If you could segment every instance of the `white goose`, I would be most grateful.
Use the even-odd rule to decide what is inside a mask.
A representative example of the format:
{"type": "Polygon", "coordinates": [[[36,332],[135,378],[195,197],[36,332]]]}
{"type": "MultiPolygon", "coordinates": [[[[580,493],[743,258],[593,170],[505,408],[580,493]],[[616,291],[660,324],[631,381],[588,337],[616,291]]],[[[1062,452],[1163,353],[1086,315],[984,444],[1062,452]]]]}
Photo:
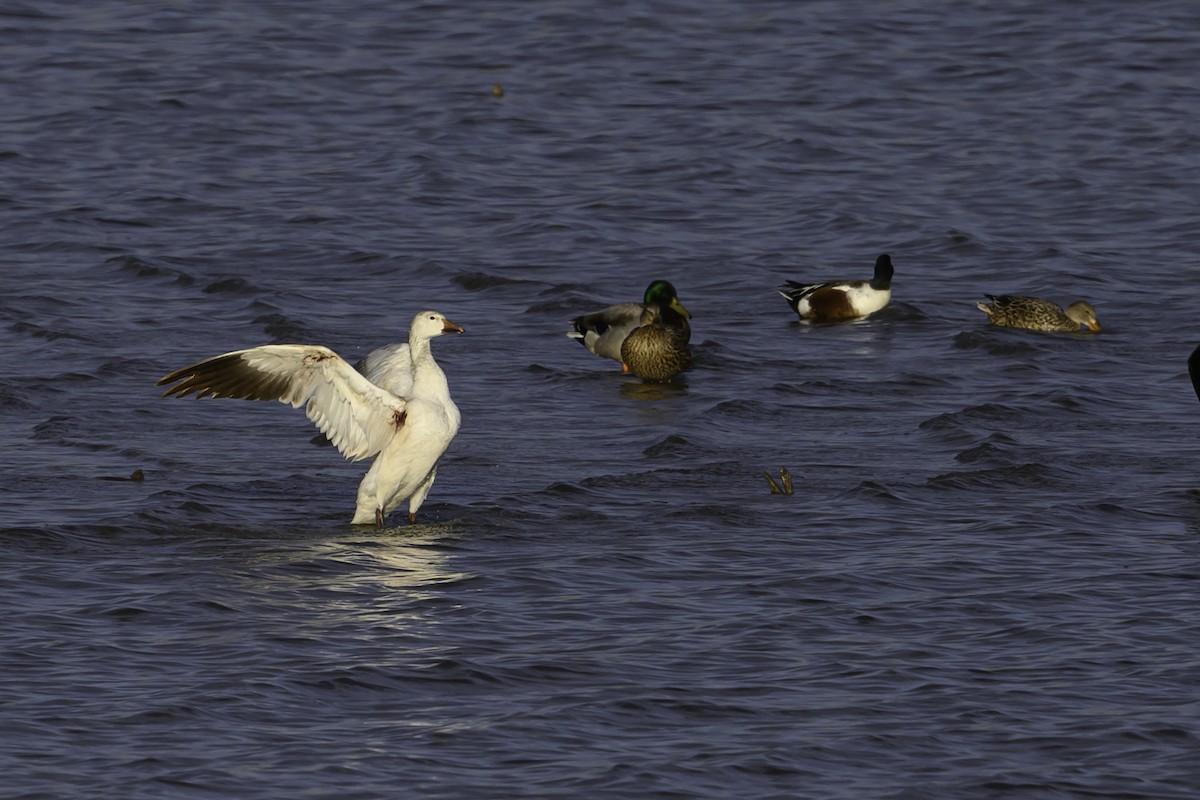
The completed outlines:
{"type": "Polygon", "coordinates": [[[436,311],[422,311],[413,318],[407,345],[391,345],[372,352],[363,363],[365,376],[330,349],[315,345],[269,345],[227,353],[171,373],[159,380],[156,385],[174,384],[163,395],[275,400],[297,407],[305,406],[306,414],[348,460],[377,457],[358,487],[357,507],[351,524],[374,524],[382,528],[384,519],[407,498],[411,524],[434,482],[438,461],[459,429],[460,413],[450,396],[446,376],[433,358],[429,340],[445,333],[464,333],[464,329],[436,311]]]}

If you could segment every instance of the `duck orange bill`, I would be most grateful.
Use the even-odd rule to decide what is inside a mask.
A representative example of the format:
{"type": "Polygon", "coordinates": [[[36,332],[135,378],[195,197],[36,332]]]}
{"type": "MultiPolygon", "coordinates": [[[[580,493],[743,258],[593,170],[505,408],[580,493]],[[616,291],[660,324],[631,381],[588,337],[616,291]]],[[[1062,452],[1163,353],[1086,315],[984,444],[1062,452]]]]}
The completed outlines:
{"type": "Polygon", "coordinates": [[[443,329],[443,333],[453,332],[456,333],[465,333],[465,329],[449,320],[450,319],[444,319],[443,329]]]}

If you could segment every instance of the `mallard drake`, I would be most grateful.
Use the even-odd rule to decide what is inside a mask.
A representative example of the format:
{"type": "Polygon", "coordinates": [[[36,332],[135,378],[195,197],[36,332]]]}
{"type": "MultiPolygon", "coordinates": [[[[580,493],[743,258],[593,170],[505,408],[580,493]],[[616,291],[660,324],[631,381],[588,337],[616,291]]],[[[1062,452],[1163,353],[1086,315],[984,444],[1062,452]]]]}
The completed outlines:
{"type": "Polygon", "coordinates": [[[375,456],[375,460],[359,485],[353,524],[373,524],[382,528],[384,519],[407,498],[411,524],[434,482],[438,461],[459,429],[460,414],[449,393],[446,376],[433,358],[429,340],[447,333],[461,333],[465,330],[436,311],[422,311],[413,318],[403,359],[397,346],[380,349],[375,376],[370,380],[330,349],[315,345],[267,345],[223,354],[167,374],[156,385],[171,385],[163,395],[274,400],[305,408],[306,414],[347,459],[356,461],[375,456]],[[388,386],[407,386],[403,395],[390,390],[388,386]]]}
{"type": "Polygon", "coordinates": [[[680,330],[663,324],[660,306],[651,304],[646,306],[640,318],[640,324],[625,339],[621,347],[621,359],[624,370],[651,382],[666,382],[690,365],[691,355],[687,342],[680,330]]]}
{"type": "Polygon", "coordinates": [[[1101,326],[1097,319],[1096,312],[1092,305],[1082,300],[1074,302],[1064,310],[1059,305],[1043,299],[1009,295],[989,296],[990,303],[977,302],[977,307],[985,313],[993,325],[1045,332],[1078,332],[1084,329],[1090,332],[1101,331],[1101,326]]]}
{"type": "Polygon", "coordinates": [[[812,322],[833,322],[860,319],[884,308],[891,299],[891,283],[894,270],[889,254],[882,254],[876,259],[874,277],[869,280],[827,282],[810,284],[788,281],[778,291],[801,319],[812,322]]]}
{"type": "Polygon", "coordinates": [[[661,309],[661,323],[667,327],[675,329],[685,345],[690,339],[690,326],[688,322],[692,315],[680,302],[675,288],[669,281],[655,279],[646,289],[643,303],[630,302],[613,305],[599,311],[575,318],[571,322],[572,329],[566,336],[579,340],[592,354],[622,362],[621,348],[626,336],[641,324],[642,316],[647,307],[654,305],[661,309]]]}

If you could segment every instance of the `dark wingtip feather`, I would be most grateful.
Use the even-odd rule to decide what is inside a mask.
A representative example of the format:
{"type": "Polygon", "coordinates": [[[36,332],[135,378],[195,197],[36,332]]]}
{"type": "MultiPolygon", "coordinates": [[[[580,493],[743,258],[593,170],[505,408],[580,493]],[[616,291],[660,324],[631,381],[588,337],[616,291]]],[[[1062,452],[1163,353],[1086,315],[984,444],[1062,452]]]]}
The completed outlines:
{"type": "Polygon", "coordinates": [[[224,397],[254,400],[280,400],[287,392],[290,382],[286,377],[263,372],[248,365],[238,352],[209,359],[171,373],[160,379],[156,384],[160,386],[175,383],[164,392],[163,397],[185,397],[194,393],[197,398],[210,397],[224,397]]]}

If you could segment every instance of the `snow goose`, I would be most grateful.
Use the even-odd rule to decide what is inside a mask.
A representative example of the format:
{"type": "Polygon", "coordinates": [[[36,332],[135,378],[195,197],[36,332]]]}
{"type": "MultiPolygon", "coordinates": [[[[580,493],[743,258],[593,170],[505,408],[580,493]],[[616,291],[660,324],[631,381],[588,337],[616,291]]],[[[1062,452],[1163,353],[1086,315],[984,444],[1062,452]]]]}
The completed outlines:
{"type": "Polygon", "coordinates": [[[1093,332],[1102,330],[1094,308],[1090,303],[1081,300],[1073,303],[1064,310],[1053,302],[1037,298],[1007,295],[989,296],[990,303],[976,303],[977,307],[985,313],[993,325],[1043,332],[1078,332],[1082,330],[1093,332]]]}
{"type": "Polygon", "coordinates": [[[655,280],[646,289],[643,303],[630,302],[613,305],[601,310],[571,320],[572,329],[566,336],[579,340],[592,354],[622,362],[621,349],[626,337],[636,328],[640,326],[643,313],[648,306],[655,305],[661,310],[662,324],[675,330],[685,345],[690,339],[690,327],[688,320],[692,315],[680,302],[675,287],[669,282],[664,280],[655,280]]]}
{"type": "Polygon", "coordinates": [[[375,351],[366,358],[366,377],[329,348],[313,345],[268,345],[227,353],[171,373],[158,380],[157,386],[171,385],[163,395],[274,400],[305,408],[306,414],[346,458],[354,461],[376,457],[357,490],[357,507],[351,524],[373,524],[381,528],[386,517],[407,499],[411,524],[434,482],[438,461],[459,429],[460,413],[450,396],[446,376],[433,357],[429,340],[446,333],[464,333],[464,329],[436,311],[422,311],[413,318],[407,345],[392,345],[375,351]]]}
{"type": "Polygon", "coordinates": [[[882,254],[876,259],[873,278],[869,280],[839,281],[805,284],[789,280],[778,291],[801,319],[811,322],[834,322],[863,318],[885,307],[891,299],[891,286],[894,270],[889,254],[882,254]]]}

